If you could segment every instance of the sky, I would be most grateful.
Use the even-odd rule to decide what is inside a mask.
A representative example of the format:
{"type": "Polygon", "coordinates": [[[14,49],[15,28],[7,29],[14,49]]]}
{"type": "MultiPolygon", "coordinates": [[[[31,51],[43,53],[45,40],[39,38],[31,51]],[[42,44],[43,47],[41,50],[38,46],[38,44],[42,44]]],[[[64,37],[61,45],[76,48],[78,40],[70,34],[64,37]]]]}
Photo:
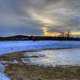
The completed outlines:
{"type": "Polygon", "coordinates": [[[26,35],[41,35],[42,33],[42,27],[47,26],[50,32],[51,31],[80,31],[80,0],[0,0],[0,36],[4,36],[17,35],[25,34],[26,35]]]}

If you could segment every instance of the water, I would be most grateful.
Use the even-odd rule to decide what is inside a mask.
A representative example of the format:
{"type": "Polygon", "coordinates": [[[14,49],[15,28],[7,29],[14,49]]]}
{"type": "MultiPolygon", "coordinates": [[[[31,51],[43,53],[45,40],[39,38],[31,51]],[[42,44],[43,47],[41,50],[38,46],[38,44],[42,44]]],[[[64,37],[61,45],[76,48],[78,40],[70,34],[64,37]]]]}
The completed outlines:
{"type": "Polygon", "coordinates": [[[28,62],[34,64],[44,65],[47,66],[52,65],[50,66],[63,65],[80,65],[80,48],[75,48],[73,49],[64,49],[50,50],[44,50],[37,52],[25,52],[24,55],[27,56],[32,56],[36,55],[37,56],[41,56],[41,55],[44,57],[31,58],[27,59],[23,59],[24,62],[28,62]]]}

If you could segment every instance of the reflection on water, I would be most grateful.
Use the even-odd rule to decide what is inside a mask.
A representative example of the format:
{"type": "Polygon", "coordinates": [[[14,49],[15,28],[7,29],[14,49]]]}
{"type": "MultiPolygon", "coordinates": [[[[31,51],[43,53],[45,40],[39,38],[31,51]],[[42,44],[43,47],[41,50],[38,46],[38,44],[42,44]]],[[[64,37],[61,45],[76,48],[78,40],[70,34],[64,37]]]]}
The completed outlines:
{"type": "Polygon", "coordinates": [[[34,57],[26,59],[22,59],[25,61],[23,62],[29,62],[34,64],[47,65],[53,65],[51,66],[60,65],[80,65],[80,49],[60,49],[58,50],[45,50],[37,52],[25,52],[24,55],[27,56],[36,56],[34,55],[38,56],[42,56],[41,55],[44,57],[35,57],[37,58],[34,57]]]}

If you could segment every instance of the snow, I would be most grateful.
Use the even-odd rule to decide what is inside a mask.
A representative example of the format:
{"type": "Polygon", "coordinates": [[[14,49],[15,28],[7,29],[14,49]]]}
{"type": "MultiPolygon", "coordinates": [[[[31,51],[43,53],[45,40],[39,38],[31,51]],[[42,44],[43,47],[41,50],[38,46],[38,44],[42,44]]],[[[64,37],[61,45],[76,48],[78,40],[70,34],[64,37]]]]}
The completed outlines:
{"type": "Polygon", "coordinates": [[[80,41],[50,41],[47,40],[43,41],[1,41],[0,44],[0,55],[4,55],[8,53],[8,54],[13,52],[22,51],[34,50],[38,50],[52,48],[52,49],[61,48],[73,48],[80,47],[80,41]]]}
{"type": "Polygon", "coordinates": [[[5,65],[0,64],[0,80],[9,80],[11,79],[7,77],[6,73],[4,73],[5,69],[5,65]]]}
{"type": "Polygon", "coordinates": [[[10,80],[5,74],[0,72],[0,80],[10,80]]]}

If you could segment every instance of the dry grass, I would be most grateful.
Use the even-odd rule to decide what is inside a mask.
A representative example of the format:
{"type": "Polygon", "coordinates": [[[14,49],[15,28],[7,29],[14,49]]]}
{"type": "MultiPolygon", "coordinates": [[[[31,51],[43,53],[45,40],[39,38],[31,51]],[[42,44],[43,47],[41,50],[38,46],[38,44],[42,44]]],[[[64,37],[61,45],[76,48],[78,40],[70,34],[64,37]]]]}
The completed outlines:
{"type": "Polygon", "coordinates": [[[9,76],[10,76],[12,80],[60,80],[58,79],[65,80],[74,80],[72,79],[76,80],[74,79],[79,80],[80,80],[80,67],[76,66],[68,67],[63,67],[59,66],[53,67],[46,67],[33,65],[25,64],[11,64],[6,67],[6,71],[5,71],[8,75],[9,76]]]}
{"type": "MultiPolygon", "coordinates": [[[[80,80],[80,66],[61,66],[51,67],[47,67],[35,65],[27,64],[20,63],[18,64],[9,64],[6,68],[5,73],[7,73],[7,74],[11,79],[12,80],[80,80]]],[[[0,61],[5,60],[5,61],[8,60],[6,61],[14,60],[16,58],[18,60],[19,60],[23,57],[24,57],[21,53],[19,54],[14,54],[13,52],[13,54],[0,57],[0,61]]]]}

